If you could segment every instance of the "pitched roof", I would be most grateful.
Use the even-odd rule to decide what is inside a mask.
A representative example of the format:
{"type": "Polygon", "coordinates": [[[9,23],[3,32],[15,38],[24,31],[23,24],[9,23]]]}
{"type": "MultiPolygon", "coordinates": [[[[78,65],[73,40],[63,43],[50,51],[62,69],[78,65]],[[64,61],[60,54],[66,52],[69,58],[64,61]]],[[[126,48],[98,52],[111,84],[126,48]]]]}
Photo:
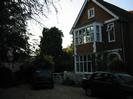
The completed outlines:
{"type": "MultiPolygon", "coordinates": [[[[107,2],[103,0],[91,0],[96,3],[97,1],[99,5],[100,3],[99,7],[100,6],[109,13],[117,19],[119,19],[116,17],[120,17],[118,18],[125,21],[127,21],[127,20],[130,16],[131,14],[127,11],[121,8],[107,2]]],[[[74,28],[78,21],[82,13],[82,12],[84,9],[86,5],[89,0],[85,0],[85,1],[76,19],[76,21],[75,21],[71,30],[70,33],[72,33],[73,28],[74,28]]]]}
{"type": "Polygon", "coordinates": [[[114,5],[103,0],[95,0],[98,2],[108,9],[109,10],[118,16],[119,16],[119,18],[123,20],[127,20],[127,16],[128,18],[130,14],[129,13],[129,12],[121,8],[114,5]]]}

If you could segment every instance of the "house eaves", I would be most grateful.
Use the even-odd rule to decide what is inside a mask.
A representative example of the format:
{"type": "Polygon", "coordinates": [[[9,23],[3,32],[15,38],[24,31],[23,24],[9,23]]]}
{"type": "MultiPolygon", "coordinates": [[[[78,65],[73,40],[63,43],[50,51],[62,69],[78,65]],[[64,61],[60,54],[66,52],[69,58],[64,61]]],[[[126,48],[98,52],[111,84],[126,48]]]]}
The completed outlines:
{"type": "MultiPolygon", "coordinates": [[[[92,1],[104,10],[114,17],[113,19],[110,20],[115,20],[119,19],[119,17],[111,11],[104,6],[96,0],[92,0],[92,1]]],[[[84,9],[86,5],[89,0],[85,0],[85,1],[76,19],[70,31],[70,34],[73,34],[73,30],[75,27],[84,9]]],[[[104,0],[100,0],[102,1],[104,0]]]]}
{"type": "Polygon", "coordinates": [[[83,11],[86,5],[88,0],[85,0],[85,1],[77,17],[73,25],[71,31],[70,29],[70,34],[74,34],[72,32],[74,27],[75,27],[83,11]]]}

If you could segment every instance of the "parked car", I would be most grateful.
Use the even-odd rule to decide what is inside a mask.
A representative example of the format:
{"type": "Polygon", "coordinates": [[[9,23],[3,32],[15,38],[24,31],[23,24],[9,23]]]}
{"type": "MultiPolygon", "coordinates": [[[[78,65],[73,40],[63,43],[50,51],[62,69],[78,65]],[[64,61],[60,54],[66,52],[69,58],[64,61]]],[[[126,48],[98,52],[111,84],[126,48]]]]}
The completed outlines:
{"type": "Polygon", "coordinates": [[[34,69],[32,72],[31,83],[33,88],[53,88],[54,86],[53,76],[51,70],[46,69],[42,68],[37,68],[38,69],[34,69]]]}
{"type": "Polygon", "coordinates": [[[133,99],[133,76],[130,75],[125,73],[121,73],[105,72],[95,72],[93,73],[87,77],[86,75],[86,77],[82,79],[82,88],[84,89],[87,96],[121,96],[125,98],[123,99],[133,99]]]}

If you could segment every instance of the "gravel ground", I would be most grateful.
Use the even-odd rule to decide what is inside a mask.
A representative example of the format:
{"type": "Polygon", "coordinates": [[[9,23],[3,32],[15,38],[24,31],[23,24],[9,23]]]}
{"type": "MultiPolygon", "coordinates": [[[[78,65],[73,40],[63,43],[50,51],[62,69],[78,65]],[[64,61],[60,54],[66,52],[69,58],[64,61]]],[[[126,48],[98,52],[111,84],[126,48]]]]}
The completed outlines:
{"type": "Polygon", "coordinates": [[[0,89],[0,99],[95,99],[97,98],[93,98],[85,96],[84,91],[80,88],[76,87],[72,87],[59,85],[55,85],[55,88],[53,89],[45,89],[37,90],[33,90],[27,85],[20,85],[22,86],[18,86],[14,88],[2,89],[0,89]]]}

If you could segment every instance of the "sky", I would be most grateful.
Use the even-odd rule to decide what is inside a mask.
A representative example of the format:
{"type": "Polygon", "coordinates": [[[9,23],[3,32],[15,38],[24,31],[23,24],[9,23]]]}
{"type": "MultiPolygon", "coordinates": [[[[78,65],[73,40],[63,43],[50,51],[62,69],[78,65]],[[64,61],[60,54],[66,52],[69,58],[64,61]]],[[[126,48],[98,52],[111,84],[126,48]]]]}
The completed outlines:
{"type": "MultiPolygon", "coordinates": [[[[72,27],[72,25],[73,25],[80,10],[85,0],[60,0],[60,2],[56,4],[55,4],[58,10],[58,14],[57,12],[56,14],[53,8],[48,14],[47,12],[47,16],[48,18],[40,16],[41,17],[37,20],[39,21],[43,24],[42,25],[38,24],[39,23],[33,21],[33,20],[28,21],[28,31],[34,35],[31,38],[30,36],[30,40],[33,44],[33,41],[35,45],[39,44],[40,40],[40,37],[42,34],[43,27],[51,28],[52,27],[56,27],[63,32],[64,35],[63,40],[63,45],[62,43],[63,48],[65,48],[69,46],[72,42],[72,35],[70,35],[70,31],[72,27]]],[[[104,0],[115,5],[128,11],[131,10],[133,10],[133,0],[104,0]]]]}

